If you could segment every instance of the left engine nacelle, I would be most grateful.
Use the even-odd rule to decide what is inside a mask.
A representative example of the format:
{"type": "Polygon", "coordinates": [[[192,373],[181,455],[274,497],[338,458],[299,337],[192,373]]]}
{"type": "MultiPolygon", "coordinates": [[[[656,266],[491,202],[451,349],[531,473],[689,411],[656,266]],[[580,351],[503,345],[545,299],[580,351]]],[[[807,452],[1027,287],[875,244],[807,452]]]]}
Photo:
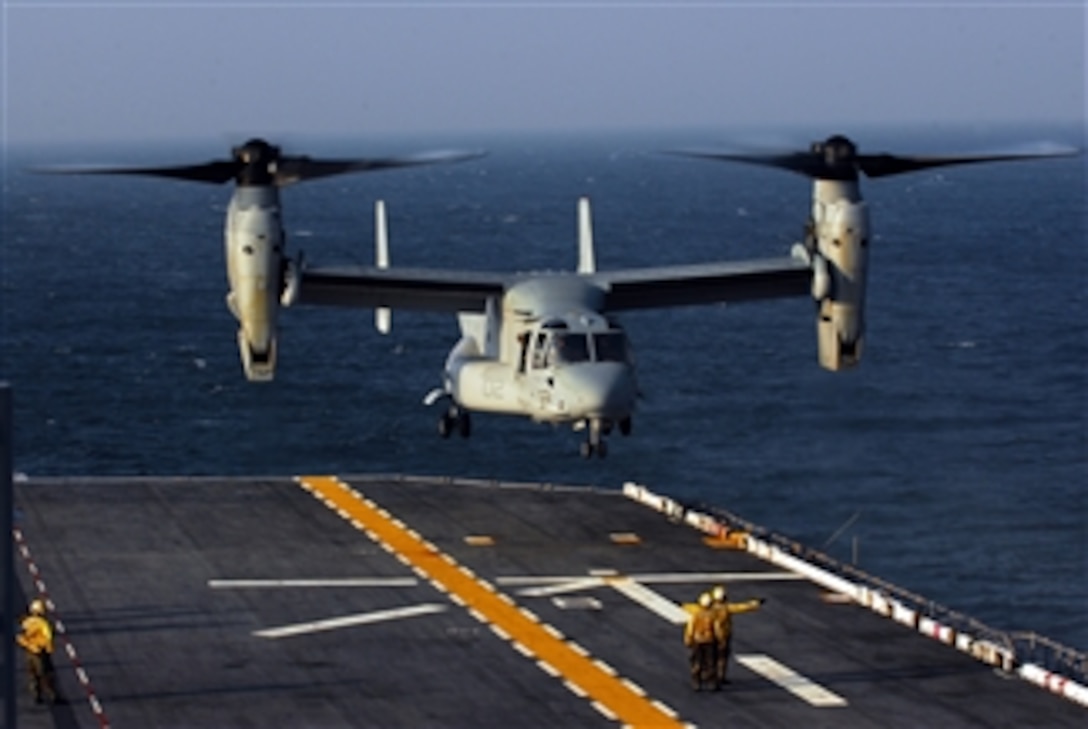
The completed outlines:
{"type": "Polygon", "coordinates": [[[276,335],[279,304],[279,283],[274,277],[241,277],[227,297],[228,306],[240,325],[237,334],[240,358],[246,378],[250,381],[270,381],[274,378],[277,349],[276,335]]]}
{"type": "Polygon", "coordinates": [[[276,190],[269,188],[238,188],[229,208],[225,233],[227,268],[230,291],[227,297],[227,305],[240,324],[237,336],[240,356],[246,378],[251,381],[270,381],[274,377],[277,351],[276,332],[284,277],[283,234],[276,190]]]}
{"type": "Polygon", "coordinates": [[[816,253],[814,260],[813,294],[817,301],[817,339],[819,364],[826,369],[836,371],[855,366],[860,361],[864,340],[864,312],[869,236],[868,206],[862,201],[841,198],[829,203],[816,202],[814,219],[816,240],[816,253]]]}

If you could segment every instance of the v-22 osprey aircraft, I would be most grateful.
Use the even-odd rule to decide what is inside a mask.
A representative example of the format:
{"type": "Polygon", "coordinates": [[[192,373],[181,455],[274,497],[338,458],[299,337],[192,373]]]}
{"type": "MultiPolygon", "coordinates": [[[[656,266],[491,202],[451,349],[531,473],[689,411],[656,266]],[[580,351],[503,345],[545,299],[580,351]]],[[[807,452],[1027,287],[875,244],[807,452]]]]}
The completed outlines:
{"type": "Polygon", "coordinates": [[[378,329],[388,333],[393,308],[455,313],[462,333],[446,359],[441,385],[428,393],[423,402],[441,407],[438,434],[470,436],[472,412],[526,416],[540,423],[568,424],[587,433],[581,447],[582,456],[606,456],[609,433],[631,434],[639,391],[628,336],[613,315],[630,310],[810,295],[816,303],[817,352],[820,366],[835,372],[856,365],[862,356],[867,258],[871,234],[867,206],[860,193],[859,176],[879,177],[947,165],[1069,155],[1075,149],[1035,153],[913,157],[859,153],[853,141],[834,135],[804,151],[768,154],[677,151],[684,156],[757,164],[785,169],[814,179],[811,214],[803,238],[786,257],[599,272],[596,266],[589,199],[577,203],[578,261],[574,272],[512,273],[391,267],[384,202],[375,205],[375,266],[311,267],[286,255],[277,187],[302,179],[413,164],[471,159],[477,153],[446,153],[387,160],[319,160],[281,155],[278,148],[256,139],[235,150],[233,160],[186,167],[77,170],[113,174],[146,174],[210,182],[236,181],[225,230],[230,307],[240,324],[238,339],[244,371],[251,381],[272,380],[275,368],[277,316],[280,306],[309,305],[373,308],[378,329]]]}

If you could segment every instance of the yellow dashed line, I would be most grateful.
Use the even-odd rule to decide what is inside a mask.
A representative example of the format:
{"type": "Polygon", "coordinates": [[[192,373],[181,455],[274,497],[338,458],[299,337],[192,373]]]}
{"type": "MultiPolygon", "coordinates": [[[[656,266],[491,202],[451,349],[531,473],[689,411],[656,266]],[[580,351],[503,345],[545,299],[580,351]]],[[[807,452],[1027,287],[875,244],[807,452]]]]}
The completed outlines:
{"type": "Polygon", "coordinates": [[[554,638],[558,640],[566,640],[562,633],[549,624],[543,624],[542,622],[542,626],[546,632],[554,638]]]}
{"type": "Polygon", "coordinates": [[[501,630],[521,645],[541,663],[553,668],[571,691],[590,700],[601,713],[629,726],[681,727],[674,714],[663,710],[661,705],[634,691],[619,678],[602,669],[582,648],[556,637],[557,632],[545,624],[533,621],[514,605],[500,598],[500,594],[484,586],[474,575],[402,525],[395,524],[391,515],[333,477],[306,476],[299,479],[301,485],[335,510],[347,512],[346,518],[362,523],[389,552],[404,556],[429,579],[444,585],[455,602],[462,603],[477,617],[501,630]]]}
{"type": "Polygon", "coordinates": [[[547,663],[543,661],[536,661],[539,668],[554,678],[559,678],[559,675],[557,671],[547,663]]]}

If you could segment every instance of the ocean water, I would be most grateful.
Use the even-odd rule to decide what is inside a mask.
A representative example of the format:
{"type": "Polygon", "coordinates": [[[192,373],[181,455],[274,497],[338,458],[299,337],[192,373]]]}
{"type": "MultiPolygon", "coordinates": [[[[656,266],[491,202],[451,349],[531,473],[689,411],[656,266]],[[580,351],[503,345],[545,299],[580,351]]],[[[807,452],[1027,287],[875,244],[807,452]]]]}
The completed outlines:
{"type": "MultiPolygon", "coordinates": [[[[391,336],[377,334],[370,311],[294,309],[282,315],[278,376],[270,385],[244,382],[237,356],[234,323],[226,308],[221,228],[230,188],[142,178],[27,175],[26,165],[63,162],[180,163],[219,157],[214,144],[177,146],[8,150],[3,184],[2,375],[15,388],[16,470],[34,475],[181,474],[412,473],[618,487],[630,479],[679,499],[716,505],[849,561],[856,542],[859,567],[1002,630],[1035,631],[1081,650],[1088,649],[1088,327],[1086,323],[1086,191],[1084,158],[941,169],[865,183],[874,228],[864,361],[858,370],[832,375],[816,365],[813,304],[804,299],[630,313],[622,318],[634,343],[644,397],[631,438],[612,437],[608,459],[584,461],[576,454],[581,435],[512,418],[479,415],[470,440],[441,440],[422,396],[435,385],[458,328],[450,316],[395,311],[391,336]]],[[[393,264],[526,271],[574,267],[576,199],[592,197],[598,265],[601,269],[782,255],[800,235],[809,207],[810,183],[781,171],[663,156],[655,149],[717,145],[729,135],[706,132],[637,135],[505,136],[454,141],[490,149],[489,157],[471,163],[327,179],[283,191],[289,246],[315,264],[369,263],[373,254],[373,202],[388,203],[393,264]]],[[[941,151],[994,145],[967,134],[920,135],[877,130],[855,138],[865,148],[941,151]]],[[[433,139],[317,141],[308,154],[377,154],[435,147],[433,139]]],[[[1014,130],[1006,139],[1039,140],[1039,130],[1014,130]]]]}

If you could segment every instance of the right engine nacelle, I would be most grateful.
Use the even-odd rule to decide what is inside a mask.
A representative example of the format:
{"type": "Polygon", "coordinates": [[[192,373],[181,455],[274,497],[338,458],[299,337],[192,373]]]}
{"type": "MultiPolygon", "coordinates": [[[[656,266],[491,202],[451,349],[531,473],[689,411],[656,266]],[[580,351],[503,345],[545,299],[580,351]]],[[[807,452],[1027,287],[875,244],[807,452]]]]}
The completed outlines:
{"type": "Polygon", "coordinates": [[[864,202],[841,198],[829,204],[817,203],[814,217],[817,254],[824,262],[815,261],[813,294],[817,301],[817,336],[819,364],[826,369],[836,371],[854,366],[859,362],[862,353],[864,334],[864,309],[869,229],[868,210],[864,202]]]}

